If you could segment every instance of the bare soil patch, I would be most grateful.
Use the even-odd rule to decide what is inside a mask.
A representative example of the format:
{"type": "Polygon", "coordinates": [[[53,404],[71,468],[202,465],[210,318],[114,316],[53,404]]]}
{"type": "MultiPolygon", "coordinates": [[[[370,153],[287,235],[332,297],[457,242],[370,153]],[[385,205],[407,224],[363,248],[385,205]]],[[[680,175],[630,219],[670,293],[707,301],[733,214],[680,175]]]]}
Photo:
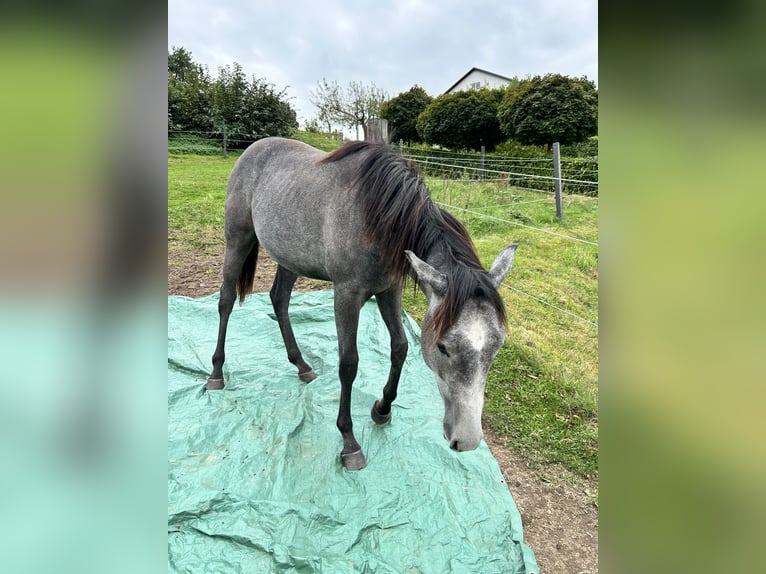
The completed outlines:
{"type": "MultiPolygon", "coordinates": [[[[485,440],[498,463],[521,514],[525,540],[534,551],[541,574],[596,574],[598,570],[598,512],[594,499],[597,488],[595,482],[581,479],[554,465],[533,469],[500,438],[485,427],[485,440]]],[[[196,251],[186,249],[173,242],[169,242],[168,255],[168,294],[200,297],[212,294],[220,288],[222,279],[223,245],[196,251]]],[[[270,291],[277,264],[261,249],[254,284],[255,291],[270,291]]],[[[294,290],[303,291],[330,288],[329,283],[299,278],[294,290]]]]}
{"type": "Polygon", "coordinates": [[[521,514],[525,541],[533,549],[541,572],[545,574],[553,573],[594,574],[598,573],[598,511],[593,499],[596,486],[576,478],[566,471],[553,465],[535,470],[509,448],[506,442],[485,427],[485,440],[498,463],[521,514]]]}

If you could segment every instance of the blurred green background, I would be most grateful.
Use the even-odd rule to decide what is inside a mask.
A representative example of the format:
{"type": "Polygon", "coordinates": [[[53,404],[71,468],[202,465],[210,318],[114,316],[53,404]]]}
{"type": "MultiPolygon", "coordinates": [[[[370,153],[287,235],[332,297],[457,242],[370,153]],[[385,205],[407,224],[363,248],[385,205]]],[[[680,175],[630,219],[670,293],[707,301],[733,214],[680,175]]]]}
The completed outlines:
{"type": "Polygon", "coordinates": [[[766,122],[762,88],[766,79],[762,35],[764,10],[760,2],[635,4],[600,3],[600,148],[601,152],[600,363],[600,563],[602,572],[681,572],[760,571],[766,568],[763,550],[766,472],[765,428],[766,380],[763,357],[766,346],[764,238],[763,132],[766,122]]]}

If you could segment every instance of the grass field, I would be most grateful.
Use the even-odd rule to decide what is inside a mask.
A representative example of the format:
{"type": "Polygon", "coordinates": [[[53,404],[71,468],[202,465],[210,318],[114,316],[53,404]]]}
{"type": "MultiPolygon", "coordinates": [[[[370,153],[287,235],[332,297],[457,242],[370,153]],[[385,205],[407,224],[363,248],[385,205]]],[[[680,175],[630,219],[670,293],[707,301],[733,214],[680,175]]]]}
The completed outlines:
{"type": "MultiPolygon", "coordinates": [[[[488,375],[484,421],[542,473],[547,463],[559,463],[579,476],[597,478],[598,424],[598,341],[596,324],[598,305],[598,246],[561,237],[568,236],[598,243],[598,199],[565,197],[563,223],[556,220],[553,199],[542,193],[504,187],[494,182],[469,182],[428,179],[427,183],[435,201],[445,204],[467,225],[485,267],[489,267],[500,250],[509,243],[519,243],[514,266],[501,290],[508,312],[508,336],[488,375]],[[545,234],[531,227],[544,229],[560,235],[545,234]],[[554,305],[557,309],[531,298],[554,305]]],[[[236,157],[170,155],[168,170],[168,235],[170,247],[222,251],[223,206],[226,182],[236,157]]],[[[425,310],[425,297],[411,288],[405,291],[404,308],[420,322],[425,310]]]]}

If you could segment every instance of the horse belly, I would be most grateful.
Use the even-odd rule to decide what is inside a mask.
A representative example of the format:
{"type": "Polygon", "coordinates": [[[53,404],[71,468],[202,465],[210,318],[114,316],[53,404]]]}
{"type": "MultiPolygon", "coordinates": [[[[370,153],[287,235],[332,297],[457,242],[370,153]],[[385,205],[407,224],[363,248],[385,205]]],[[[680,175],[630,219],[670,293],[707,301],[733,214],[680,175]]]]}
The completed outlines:
{"type": "Polygon", "coordinates": [[[354,284],[361,289],[372,294],[385,290],[391,286],[392,280],[384,270],[376,253],[367,246],[361,231],[349,220],[339,233],[335,228],[329,230],[304,220],[298,224],[291,222],[263,222],[255,225],[256,234],[264,249],[277,263],[300,276],[337,283],[354,284]]]}
{"type": "Polygon", "coordinates": [[[260,227],[256,225],[256,234],[262,247],[278,264],[299,275],[315,279],[331,281],[330,275],[324,264],[324,258],[321,247],[317,241],[310,238],[285,225],[273,225],[260,227]]]}

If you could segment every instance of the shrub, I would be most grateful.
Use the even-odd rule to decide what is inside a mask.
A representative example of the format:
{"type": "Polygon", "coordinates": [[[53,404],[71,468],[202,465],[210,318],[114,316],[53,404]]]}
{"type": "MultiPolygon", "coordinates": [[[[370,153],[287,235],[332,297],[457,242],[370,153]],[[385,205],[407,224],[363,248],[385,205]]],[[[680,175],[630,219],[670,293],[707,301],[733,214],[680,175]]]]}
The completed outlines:
{"type": "Polygon", "coordinates": [[[417,131],[425,142],[442,146],[455,150],[471,149],[479,150],[483,144],[488,152],[504,139],[497,117],[498,106],[503,91],[483,88],[476,90],[468,90],[439,96],[418,116],[417,131]]]}

